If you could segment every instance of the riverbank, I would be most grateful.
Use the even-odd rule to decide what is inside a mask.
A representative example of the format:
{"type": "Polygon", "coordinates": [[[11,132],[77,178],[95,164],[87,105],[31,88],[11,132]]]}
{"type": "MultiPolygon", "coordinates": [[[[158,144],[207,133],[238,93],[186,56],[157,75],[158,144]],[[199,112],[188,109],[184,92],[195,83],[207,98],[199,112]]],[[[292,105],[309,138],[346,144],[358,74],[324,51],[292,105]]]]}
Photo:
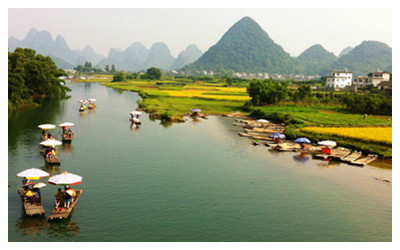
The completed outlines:
{"type": "MultiPolygon", "coordinates": [[[[197,108],[207,115],[225,115],[240,112],[242,116],[270,120],[274,122],[287,124],[284,132],[289,139],[295,139],[302,136],[306,136],[315,141],[328,140],[337,141],[341,145],[356,150],[360,150],[364,152],[377,154],[382,158],[390,158],[392,154],[391,142],[380,142],[378,136],[376,140],[363,140],[364,135],[360,133],[359,138],[350,138],[340,132],[333,134],[308,131],[304,127],[333,127],[337,129],[344,127],[367,127],[373,130],[382,127],[391,127],[392,123],[391,116],[368,116],[365,120],[363,115],[345,113],[341,111],[341,107],[332,105],[316,106],[289,103],[281,105],[244,109],[244,105],[249,98],[245,87],[225,87],[221,84],[201,82],[182,82],[178,84],[169,80],[135,80],[127,82],[113,82],[103,83],[103,85],[117,89],[137,92],[142,98],[138,103],[139,109],[148,113],[151,118],[163,120],[169,122],[184,122],[184,116],[190,115],[190,109],[197,108]]],[[[384,135],[391,138],[391,131],[384,135]]]]}

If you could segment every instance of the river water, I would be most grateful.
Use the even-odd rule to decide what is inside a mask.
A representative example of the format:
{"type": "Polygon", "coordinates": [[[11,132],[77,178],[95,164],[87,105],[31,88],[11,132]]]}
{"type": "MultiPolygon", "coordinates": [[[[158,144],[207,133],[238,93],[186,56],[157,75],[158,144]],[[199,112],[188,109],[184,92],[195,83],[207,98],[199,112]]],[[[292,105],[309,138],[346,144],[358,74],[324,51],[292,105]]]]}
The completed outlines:
{"type": "MultiPolygon", "coordinates": [[[[39,108],[29,108],[9,113],[8,124],[8,240],[12,242],[47,241],[72,241],[133,242],[146,241],[225,242],[316,241],[320,242],[343,241],[392,241],[392,185],[374,178],[392,178],[392,168],[383,168],[370,165],[362,168],[339,163],[314,160],[309,157],[299,157],[298,153],[273,153],[264,146],[252,146],[248,138],[237,136],[241,128],[232,126],[233,118],[214,117],[198,122],[188,121],[181,124],[160,124],[159,120],[149,120],[147,113],[141,117],[142,124],[141,128],[131,128],[128,113],[138,108],[136,103],[140,98],[136,93],[120,91],[105,87],[97,83],[68,84],[72,90],[70,99],[59,101],[49,101],[39,108]],[[84,191],[68,220],[47,223],[46,218],[51,212],[57,187],[49,184],[41,190],[46,213],[44,217],[26,217],[16,189],[21,186],[21,179],[16,177],[16,173],[29,168],[39,168],[54,174],[66,171],[83,176],[83,182],[75,187],[84,191]],[[58,150],[61,166],[48,169],[39,153],[40,132],[37,126],[44,123],[59,124],[63,122],[73,122],[75,136],[71,144],[59,146],[58,150]],[[84,114],[78,113],[79,99],[97,98],[97,108],[84,114]]],[[[52,133],[57,137],[60,131],[57,127],[52,133]]]]}

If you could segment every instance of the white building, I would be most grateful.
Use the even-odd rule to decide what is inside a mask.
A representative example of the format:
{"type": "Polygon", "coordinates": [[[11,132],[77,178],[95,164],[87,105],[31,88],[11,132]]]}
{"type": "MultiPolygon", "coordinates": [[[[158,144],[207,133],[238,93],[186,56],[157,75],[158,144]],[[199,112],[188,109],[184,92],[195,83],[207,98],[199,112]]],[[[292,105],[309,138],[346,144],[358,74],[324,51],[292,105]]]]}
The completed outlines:
{"type": "Polygon", "coordinates": [[[327,76],[326,81],[326,86],[329,88],[335,88],[333,89],[340,88],[344,88],[348,86],[351,86],[352,82],[352,72],[350,72],[345,69],[344,71],[331,71],[329,76],[327,76]]]}
{"type": "Polygon", "coordinates": [[[357,87],[369,85],[374,85],[372,86],[377,87],[381,82],[385,82],[390,80],[390,74],[389,72],[381,71],[377,70],[379,71],[368,73],[368,75],[366,76],[362,76],[354,77],[353,81],[353,85],[357,86],[357,87]]]}

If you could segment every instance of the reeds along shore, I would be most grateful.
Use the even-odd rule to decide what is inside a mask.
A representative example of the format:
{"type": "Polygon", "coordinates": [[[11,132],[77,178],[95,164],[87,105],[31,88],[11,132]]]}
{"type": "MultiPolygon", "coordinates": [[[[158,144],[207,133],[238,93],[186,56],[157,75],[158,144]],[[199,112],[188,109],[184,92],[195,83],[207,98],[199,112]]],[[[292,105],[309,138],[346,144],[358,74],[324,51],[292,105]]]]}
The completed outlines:
{"type": "Polygon", "coordinates": [[[285,129],[284,124],[262,123],[255,120],[240,119],[236,119],[233,125],[236,126],[242,126],[245,131],[237,133],[241,136],[248,137],[253,139],[252,144],[256,146],[261,144],[258,140],[264,140],[263,144],[269,147],[273,150],[285,152],[300,152],[313,154],[313,158],[328,160],[335,160],[345,162],[352,165],[363,166],[377,159],[379,155],[371,154],[364,157],[361,152],[342,147],[337,147],[330,150],[330,153],[323,152],[324,146],[313,144],[302,145],[288,140],[275,140],[271,138],[271,134],[276,133],[283,133],[285,129]]]}

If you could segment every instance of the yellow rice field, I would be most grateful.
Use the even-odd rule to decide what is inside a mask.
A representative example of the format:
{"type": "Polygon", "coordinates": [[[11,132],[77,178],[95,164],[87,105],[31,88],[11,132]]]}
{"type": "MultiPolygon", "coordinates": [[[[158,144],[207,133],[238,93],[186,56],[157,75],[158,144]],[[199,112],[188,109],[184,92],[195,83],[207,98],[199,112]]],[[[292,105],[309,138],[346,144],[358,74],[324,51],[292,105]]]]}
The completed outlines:
{"type": "Polygon", "coordinates": [[[320,134],[331,135],[355,139],[363,141],[372,142],[384,143],[388,144],[392,144],[392,127],[307,127],[302,129],[302,131],[320,134]]]}

